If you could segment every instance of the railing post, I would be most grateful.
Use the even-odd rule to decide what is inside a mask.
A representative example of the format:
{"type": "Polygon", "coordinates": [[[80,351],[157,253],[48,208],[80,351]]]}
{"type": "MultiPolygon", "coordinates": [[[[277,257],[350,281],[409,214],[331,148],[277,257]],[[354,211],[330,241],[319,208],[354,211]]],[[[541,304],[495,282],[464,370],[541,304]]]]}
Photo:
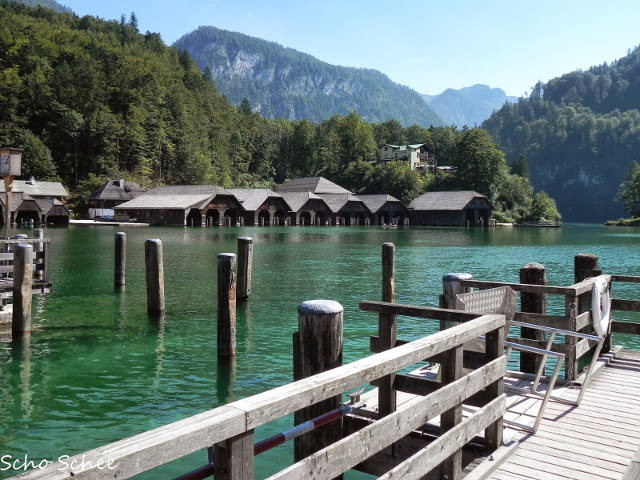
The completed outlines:
{"type": "Polygon", "coordinates": [[[115,251],[114,274],[114,284],[117,288],[125,285],[126,259],[126,233],[122,232],[117,232],[115,235],[115,251]]]}
{"type": "MultiPolygon", "coordinates": [[[[593,254],[579,254],[574,257],[574,278],[576,283],[580,282],[588,278],[599,275],[603,272],[598,267],[598,257],[593,254]]],[[[591,309],[591,295],[589,292],[588,294],[584,294],[580,297],[576,313],[577,315],[591,309]]],[[[602,354],[609,352],[611,348],[611,334],[608,334],[605,338],[601,352],[602,354]]]]}
{"type": "Polygon", "coordinates": [[[237,241],[238,255],[238,273],[237,288],[238,286],[237,297],[238,302],[247,300],[251,292],[252,269],[253,247],[253,237],[238,237],[237,241]]]}
{"type": "MultiPolygon", "coordinates": [[[[443,385],[449,384],[462,377],[463,373],[463,346],[460,345],[443,353],[444,359],[440,366],[441,374],[441,381],[443,385]]],[[[460,480],[462,477],[462,449],[459,450],[442,463],[440,470],[440,480],[460,480]]],[[[442,434],[458,425],[462,420],[462,405],[460,404],[441,414],[441,425],[440,429],[442,434]]]]}
{"type": "MultiPolygon", "coordinates": [[[[468,287],[460,287],[460,280],[470,280],[474,278],[471,273],[449,273],[443,277],[443,293],[440,297],[440,308],[452,309],[456,309],[456,295],[462,293],[468,293],[472,291],[472,289],[468,287]]],[[[455,322],[440,320],[440,330],[443,330],[455,325],[455,322]]]]}
{"type": "Polygon", "coordinates": [[[215,480],[245,480],[254,478],[254,432],[251,430],[231,438],[219,443],[214,446],[214,476],[215,480]]]}
{"type": "MultiPolygon", "coordinates": [[[[485,338],[487,362],[488,362],[504,355],[505,326],[498,329],[488,332],[485,338]]],[[[502,445],[503,441],[503,418],[501,418],[485,429],[485,447],[487,451],[492,452],[502,445]]],[[[490,400],[498,397],[504,393],[504,380],[500,379],[485,388],[490,400]]]]}
{"type": "MultiPolygon", "coordinates": [[[[298,307],[298,324],[299,330],[297,352],[298,357],[294,361],[295,365],[294,380],[299,380],[338,367],[342,365],[343,334],[343,307],[339,302],[324,300],[314,300],[301,303],[298,307]]],[[[342,420],[338,419],[294,440],[294,458],[296,462],[337,441],[342,438],[342,420]]],[[[295,412],[293,422],[297,425],[340,407],[341,395],[337,395],[295,412]]]]}
{"type": "MultiPolygon", "coordinates": [[[[382,302],[395,303],[395,245],[392,243],[384,243],[382,246],[382,302]]],[[[396,410],[396,390],[392,387],[395,380],[395,373],[382,378],[377,382],[378,388],[378,413],[380,418],[392,413],[396,410]]],[[[380,351],[382,351],[394,348],[397,338],[397,315],[379,314],[379,341],[380,351]]]]}
{"type": "Polygon", "coordinates": [[[12,332],[14,336],[18,336],[29,333],[31,329],[32,281],[32,276],[33,246],[29,244],[16,244],[14,252],[13,296],[12,332]]]}
{"type": "Polygon", "coordinates": [[[149,314],[162,314],[165,310],[164,281],[162,241],[159,239],[150,239],[145,242],[145,257],[146,275],[147,297],[147,309],[149,314]]]}
{"type": "Polygon", "coordinates": [[[217,323],[217,343],[218,357],[233,357],[236,353],[236,310],[237,268],[237,259],[235,254],[231,253],[222,253],[218,255],[218,300],[217,323]]]}
{"type": "MultiPolygon", "coordinates": [[[[545,267],[538,263],[529,263],[520,269],[519,278],[521,284],[546,285],[546,278],[545,267]]],[[[523,292],[521,295],[521,311],[527,313],[546,314],[546,295],[542,293],[529,293],[523,292]]],[[[520,352],[520,371],[527,373],[536,373],[542,359],[539,355],[524,352],[520,352]]],[[[544,340],[544,332],[540,330],[530,329],[521,327],[521,337],[527,339],[544,340]]]]}

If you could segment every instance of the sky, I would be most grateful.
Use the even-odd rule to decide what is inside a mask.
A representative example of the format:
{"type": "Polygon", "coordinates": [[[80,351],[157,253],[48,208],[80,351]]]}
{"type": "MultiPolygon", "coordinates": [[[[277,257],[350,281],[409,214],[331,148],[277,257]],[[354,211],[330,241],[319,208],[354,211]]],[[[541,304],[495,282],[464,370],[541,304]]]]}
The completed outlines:
{"type": "Polygon", "coordinates": [[[212,26],[268,40],[311,55],[330,64],[379,70],[395,81],[424,94],[436,95],[448,88],[457,89],[478,84],[501,88],[509,95],[518,96],[527,95],[538,80],[544,82],[563,74],[616,60],[640,44],[640,0],[541,0],[534,2],[515,0],[324,0],[179,0],[57,0],[79,15],[91,15],[106,19],[118,19],[135,11],[140,32],[159,32],[167,45],[201,26],[212,26]]]}

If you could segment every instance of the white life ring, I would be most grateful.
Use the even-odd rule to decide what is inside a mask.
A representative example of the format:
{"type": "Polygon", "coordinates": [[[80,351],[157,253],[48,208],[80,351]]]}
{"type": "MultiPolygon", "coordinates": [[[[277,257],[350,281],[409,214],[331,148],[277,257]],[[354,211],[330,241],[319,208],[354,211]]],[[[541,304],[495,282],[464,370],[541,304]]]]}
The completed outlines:
{"type": "Polygon", "coordinates": [[[596,334],[602,337],[608,334],[609,326],[611,318],[611,305],[609,288],[607,280],[604,276],[598,276],[593,278],[592,303],[592,308],[593,324],[596,334]]]}

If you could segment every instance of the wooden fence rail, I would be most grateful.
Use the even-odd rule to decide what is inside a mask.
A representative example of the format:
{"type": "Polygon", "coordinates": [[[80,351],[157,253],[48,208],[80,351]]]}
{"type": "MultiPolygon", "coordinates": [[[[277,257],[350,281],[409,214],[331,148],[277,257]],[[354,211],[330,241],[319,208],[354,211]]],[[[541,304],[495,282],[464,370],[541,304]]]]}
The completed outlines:
{"type": "Polygon", "coordinates": [[[26,239],[20,239],[0,240],[0,293],[4,296],[9,295],[12,289],[13,265],[13,257],[16,244],[28,244],[33,246],[33,265],[34,272],[33,293],[48,293],[51,287],[49,262],[50,258],[50,239],[24,238],[26,239]]]}
{"type": "MultiPolygon", "coordinates": [[[[408,406],[335,443],[270,477],[274,479],[295,478],[333,478],[405,435],[435,416],[442,414],[446,436],[430,449],[427,457],[418,461],[422,472],[435,467],[444,460],[452,474],[449,479],[458,480],[460,467],[456,452],[472,437],[484,429],[494,434],[488,442],[496,448],[501,442],[501,419],[506,409],[505,397],[496,385],[502,385],[506,364],[502,346],[505,326],[505,315],[489,314],[471,319],[464,313],[449,312],[457,321],[468,320],[455,327],[328,371],[273,389],[135,436],[79,454],[66,460],[66,466],[75,463],[84,467],[71,471],[58,461],[41,470],[35,470],[22,475],[20,479],[87,479],[128,478],[196,451],[223,442],[229,449],[219,449],[215,462],[224,462],[228,467],[217,480],[229,478],[253,479],[253,461],[254,429],[310,405],[369,383],[429,358],[445,356],[453,360],[445,385],[431,395],[414,399],[408,406]],[[487,337],[490,351],[496,354],[478,370],[462,376],[461,353],[463,343],[483,335],[487,337]],[[461,403],[476,392],[494,387],[494,395],[489,404],[469,419],[461,423],[461,403]]],[[[397,468],[413,470],[416,463],[404,463],[397,468]]]]}

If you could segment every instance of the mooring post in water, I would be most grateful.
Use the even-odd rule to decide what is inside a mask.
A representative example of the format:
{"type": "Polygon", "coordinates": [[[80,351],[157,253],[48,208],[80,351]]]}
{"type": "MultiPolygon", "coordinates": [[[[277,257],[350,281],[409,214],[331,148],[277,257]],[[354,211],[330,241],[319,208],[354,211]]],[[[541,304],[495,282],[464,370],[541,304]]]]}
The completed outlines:
{"type": "Polygon", "coordinates": [[[253,253],[253,237],[242,237],[237,238],[238,250],[238,260],[237,301],[243,301],[247,300],[251,292],[252,263],[253,253]]]}
{"type": "Polygon", "coordinates": [[[218,255],[218,300],[217,323],[217,349],[219,357],[230,357],[235,355],[236,351],[236,299],[237,277],[237,264],[236,255],[232,253],[222,253],[218,255]]]}
{"type": "MultiPolygon", "coordinates": [[[[546,285],[546,276],[545,267],[538,263],[529,263],[521,268],[519,274],[519,280],[521,284],[546,285]]],[[[546,294],[540,293],[531,293],[523,292],[521,295],[521,311],[527,313],[546,314],[546,294]]],[[[541,356],[532,353],[520,352],[520,368],[521,372],[530,373],[536,373],[542,360],[541,356]]],[[[544,339],[544,331],[521,327],[521,338],[533,339],[543,341],[544,339]]]]}
{"type": "MultiPolygon", "coordinates": [[[[382,302],[395,303],[395,245],[392,243],[384,243],[382,246],[382,302]]],[[[380,418],[396,411],[396,390],[392,387],[395,380],[395,373],[382,378],[377,382],[378,390],[378,410],[380,418]]],[[[395,347],[397,336],[397,315],[381,314],[379,316],[379,350],[381,351],[390,349],[395,347]]]]}
{"type": "Polygon", "coordinates": [[[126,257],[126,233],[122,232],[117,232],[115,235],[115,252],[114,275],[114,284],[117,288],[125,285],[126,257]]]}
{"type": "MultiPolygon", "coordinates": [[[[298,324],[299,330],[294,337],[294,380],[299,380],[338,367],[342,365],[343,336],[343,306],[338,302],[326,300],[310,300],[298,305],[298,324]]],[[[342,438],[342,420],[339,419],[294,440],[294,457],[296,462],[337,441],[342,438]]],[[[341,401],[341,395],[337,395],[295,412],[294,417],[294,425],[299,425],[323,414],[340,407],[341,401]]]]}
{"type": "Polygon", "coordinates": [[[165,309],[164,280],[163,262],[162,243],[160,239],[150,239],[145,242],[145,261],[146,271],[147,301],[148,313],[156,315],[164,313],[165,309]]]}
{"type": "MultiPolygon", "coordinates": [[[[43,229],[39,228],[34,230],[34,238],[37,240],[34,243],[34,252],[40,253],[43,252],[44,248],[42,240],[44,239],[44,233],[43,229]]],[[[33,275],[35,279],[42,279],[44,274],[44,267],[34,270],[33,275]]]]}
{"type": "MultiPolygon", "coordinates": [[[[472,274],[468,273],[449,273],[443,277],[443,293],[440,297],[440,308],[452,309],[456,309],[456,295],[462,293],[468,293],[472,291],[472,288],[468,287],[463,287],[459,284],[461,280],[472,280],[473,278],[472,274]]],[[[443,330],[455,325],[455,322],[440,320],[440,330],[443,330]]]]}
{"type": "Polygon", "coordinates": [[[29,333],[31,329],[32,282],[32,272],[33,246],[29,244],[16,244],[14,249],[13,296],[12,331],[14,336],[18,336],[29,333]]]}

